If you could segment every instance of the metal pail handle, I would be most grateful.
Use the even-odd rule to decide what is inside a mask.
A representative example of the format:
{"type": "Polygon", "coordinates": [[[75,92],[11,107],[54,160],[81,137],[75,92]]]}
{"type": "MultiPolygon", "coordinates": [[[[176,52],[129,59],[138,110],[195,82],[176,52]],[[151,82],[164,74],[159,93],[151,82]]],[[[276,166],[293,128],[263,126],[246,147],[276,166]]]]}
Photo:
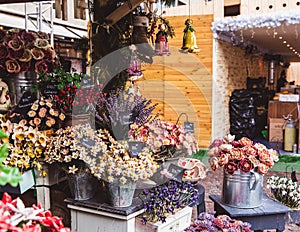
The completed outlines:
{"type": "Polygon", "coordinates": [[[258,173],[253,171],[250,172],[251,176],[254,176],[255,180],[251,188],[249,189],[251,190],[255,190],[258,183],[259,183],[259,179],[260,177],[258,173]]]}

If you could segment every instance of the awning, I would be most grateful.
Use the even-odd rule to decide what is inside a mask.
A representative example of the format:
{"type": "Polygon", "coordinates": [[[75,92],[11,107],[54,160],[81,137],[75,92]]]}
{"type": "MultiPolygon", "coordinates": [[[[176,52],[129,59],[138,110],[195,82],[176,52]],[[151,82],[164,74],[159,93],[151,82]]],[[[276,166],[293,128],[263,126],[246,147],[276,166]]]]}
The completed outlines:
{"type": "Polygon", "coordinates": [[[50,1],[48,0],[0,0],[0,4],[5,4],[14,3],[18,3],[33,2],[37,2],[46,1],[50,1]]]}
{"type": "Polygon", "coordinates": [[[255,52],[268,54],[275,57],[279,55],[284,61],[291,62],[300,62],[300,14],[299,10],[289,10],[291,11],[286,11],[250,16],[239,15],[235,17],[228,17],[217,19],[213,22],[212,27],[214,38],[224,40],[231,43],[235,46],[239,46],[244,48],[249,52],[255,52]]]}
{"type": "MultiPolygon", "coordinates": [[[[87,37],[87,30],[76,29],[71,27],[54,24],[53,27],[53,32],[54,36],[57,36],[69,38],[76,38],[87,37]]],[[[0,22],[0,26],[4,26],[9,27],[25,29],[25,17],[17,16],[4,13],[0,13],[0,18],[1,18],[0,22]]],[[[43,23],[42,27],[42,31],[50,34],[51,30],[47,23],[43,23]]],[[[29,20],[28,21],[28,30],[37,31],[37,29],[34,23],[29,20]]]]}

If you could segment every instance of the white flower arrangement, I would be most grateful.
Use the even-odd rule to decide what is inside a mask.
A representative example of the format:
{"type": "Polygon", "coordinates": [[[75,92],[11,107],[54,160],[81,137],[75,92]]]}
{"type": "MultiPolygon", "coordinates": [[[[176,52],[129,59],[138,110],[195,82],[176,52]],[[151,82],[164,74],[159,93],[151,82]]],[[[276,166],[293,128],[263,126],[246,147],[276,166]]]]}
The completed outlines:
{"type": "Polygon", "coordinates": [[[100,134],[104,132],[109,140],[109,144],[105,140],[98,145],[102,147],[102,152],[97,154],[93,153],[91,157],[87,157],[85,161],[90,168],[92,173],[99,179],[101,179],[111,183],[125,184],[129,182],[135,182],[139,180],[145,180],[149,178],[157,171],[158,165],[153,159],[151,153],[148,148],[144,148],[142,152],[138,153],[137,157],[131,157],[130,154],[128,144],[127,142],[119,142],[113,139],[106,131],[98,130],[100,134]]]}
{"type": "Polygon", "coordinates": [[[51,140],[45,152],[45,161],[50,164],[55,162],[62,163],[67,165],[66,169],[69,174],[74,174],[80,172],[89,172],[99,179],[105,180],[110,183],[117,183],[124,184],[130,181],[136,181],[140,179],[148,179],[156,172],[158,165],[153,159],[149,150],[145,148],[142,152],[137,154],[137,157],[131,157],[130,154],[127,142],[119,142],[114,139],[107,130],[95,130],[87,125],[81,125],[77,125],[56,131],[51,140]]]}
{"type": "Polygon", "coordinates": [[[298,208],[300,203],[300,186],[297,182],[293,182],[292,179],[282,176],[280,177],[276,175],[267,178],[267,187],[271,189],[271,192],[275,199],[279,201],[283,204],[291,208],[298,208]]]}

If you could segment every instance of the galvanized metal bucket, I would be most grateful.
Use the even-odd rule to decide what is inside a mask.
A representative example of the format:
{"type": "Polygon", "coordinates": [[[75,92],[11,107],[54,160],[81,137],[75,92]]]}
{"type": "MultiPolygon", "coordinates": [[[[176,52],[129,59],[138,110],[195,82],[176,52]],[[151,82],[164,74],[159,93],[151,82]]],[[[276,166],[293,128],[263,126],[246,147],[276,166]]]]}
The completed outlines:
{"type": "Polygon", "coordinates": [[[11,74],[7,76],[3,76],[2,78],[7,84],[9,88],[9,93],[11,100],[11,105],[13,106],[17,105],[23,95],[24,91],[30,91],[34,86],[37,82],[37,74],[33,71],[29,71],[25,72],[22,72],[11,74]]]}
{"type": "Polygon", "coordinates": [[[106,185],[108,192],[108,199],[111,206],[118,207],[126,207],[131,206],[134,195],[136,187],[136,182],[129,182],[125,184],[115,183],[106,183],[106,185]]]}
{"type": "Polygon", "coordinates": [[[94,186],[97,186],[97,180],[92,175],[85,173],[82,173],[78,174],[74,174],[68,175],[68,181],[71,193],[75,200],[88,200],[94,197],[95,195],[95,190],[97,190],[98,189],[94,186]]]}
{"type": "Polygon", "coordinates": [[[232,176],[224,171],[223,187],[222,192],[222,202],[227,205],[238,208],[252,208],[260,206],[262,204],[263,188],[262,189],[263,183],[263,176],[256,172],[252,171],[245,173],[240,170],[236,170],[232,176]]]}

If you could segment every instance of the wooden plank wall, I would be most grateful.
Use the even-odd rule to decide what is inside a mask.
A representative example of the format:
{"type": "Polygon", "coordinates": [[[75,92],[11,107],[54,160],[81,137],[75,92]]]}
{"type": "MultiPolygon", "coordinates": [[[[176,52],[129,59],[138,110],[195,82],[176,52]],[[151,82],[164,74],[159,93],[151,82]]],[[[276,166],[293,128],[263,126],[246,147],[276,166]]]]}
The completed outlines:
{"type": "Polygon", "coordinates": [[[213,15],[192,15],[193,26],[196,31],[197,45],[201,49],[199,53],[195,54],[187,54],[179,52],[182,44],[183,31],[185,27],[184,23],[188,16],[178,16],[166,17],[174,28],[176,36],[173,39],[169,38],[169,44],[171,52],[171,56],[158,56],[154,57],[154,61],[152,65],[147,65],[142,68],[144,75],[142,79],[137,82],[143,96],[154,101],[159,103],[157,110],[163,120],[168,121],[176,122],[180,114],[184,113],[178,123],[183,124],[186,119],[187,114],[188,120],[195,123],[195,135],[199,142],[200,147],[207,148],[211,142],[212,116],[211,110],[212,104],[212,32],[210,28],[213,20],[213,15]]]}

